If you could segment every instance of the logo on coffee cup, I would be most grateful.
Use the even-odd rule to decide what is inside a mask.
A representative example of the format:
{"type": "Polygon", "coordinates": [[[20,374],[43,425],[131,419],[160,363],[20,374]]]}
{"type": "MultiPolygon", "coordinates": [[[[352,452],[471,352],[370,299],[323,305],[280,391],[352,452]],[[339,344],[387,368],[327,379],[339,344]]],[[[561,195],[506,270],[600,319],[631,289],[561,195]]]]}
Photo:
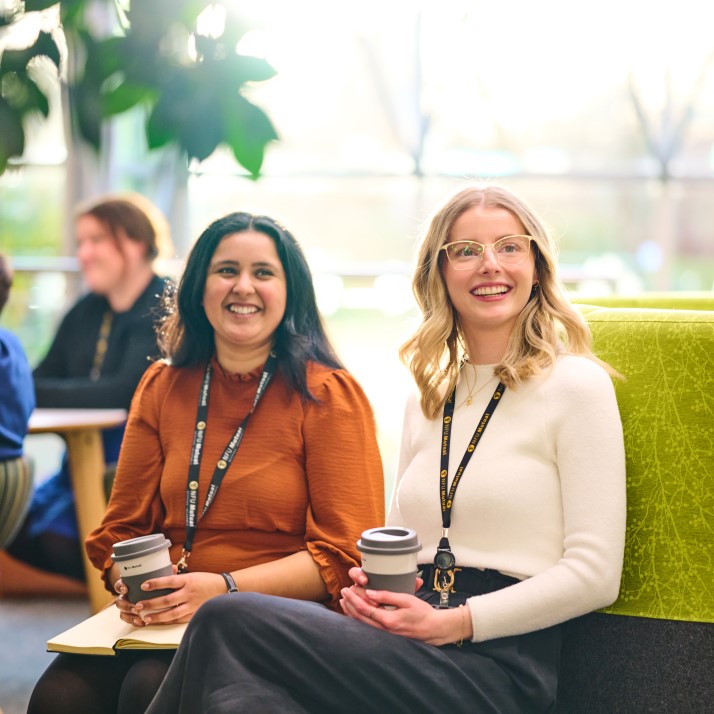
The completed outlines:
{"type": "Polygon", "coordinates": [[[173,568],[171,562],[169,550],[171,543],[164,535],[159,533],[135,538],[115,543],[113,547],[112,560],[119,565],[122,580],[128,590],[127,598],[134,603],[141,600],[154,598],[171,593],[171,589],[144,591],[141,588],[142,583],[149,579],[173,575],[173,568]]]}

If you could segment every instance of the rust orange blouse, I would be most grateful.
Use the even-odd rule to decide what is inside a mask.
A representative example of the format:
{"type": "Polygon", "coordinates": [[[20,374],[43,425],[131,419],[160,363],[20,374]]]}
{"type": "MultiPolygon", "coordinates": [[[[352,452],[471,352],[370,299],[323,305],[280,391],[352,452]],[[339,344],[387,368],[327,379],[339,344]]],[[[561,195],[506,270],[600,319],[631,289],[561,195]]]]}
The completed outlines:
{"type": "MultiPolygon", "coordinates": [[[[307,373],[309,389],[319,402],[303,402],[298,394],[291,392],[278,369],[250,421],[242,442],[211,507],[198,524],[189,565],[190,571],[231,571],[270,561],[307,549],[316,562],[331,598],[329,605],[335,608],[341,588],[351,584],[346,571],[360,560],[355,543],[364,529],[384,524],[383,473],[372,410],[360,386],[349,373],[310,362],[307,373]]],[[[89,536],[85,544],[92,563],[107,576],[113,542],[161,531],[170,539],[172,560],[177,563],[184,542],[186,486],[203,367],[176,368],[159,361],[148,368],[134,395],[110,501],[101,526],[89,536]]],[[[226,373],[214,359],[199,483],[198,505],[201,510],[213,471],[231,437],[251,407],[261,369],[243,376],[226,373]]]]}

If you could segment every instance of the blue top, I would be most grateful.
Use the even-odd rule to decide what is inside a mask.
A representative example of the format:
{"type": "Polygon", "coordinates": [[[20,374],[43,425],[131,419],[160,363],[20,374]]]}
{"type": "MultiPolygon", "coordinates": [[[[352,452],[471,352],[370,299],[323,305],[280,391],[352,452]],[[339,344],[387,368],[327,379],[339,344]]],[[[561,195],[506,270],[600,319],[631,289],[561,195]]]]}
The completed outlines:
{"type": "Polygon", "coordinates": [[[22,453],[23,440],[26,434],[29,417],[35,406],[35,397],[32,374],[23,348],[18,338],[6,329],[0,327],[0,461],[20,457],[22,453]]]}

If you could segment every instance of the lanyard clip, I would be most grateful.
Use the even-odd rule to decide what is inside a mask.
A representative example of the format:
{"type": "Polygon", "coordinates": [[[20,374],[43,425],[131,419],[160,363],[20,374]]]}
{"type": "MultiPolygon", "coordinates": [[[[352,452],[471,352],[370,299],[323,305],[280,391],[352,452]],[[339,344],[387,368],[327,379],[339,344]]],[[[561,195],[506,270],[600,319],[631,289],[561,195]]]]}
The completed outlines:
{"type": "Polygon", "coordinates": [[[182,548],[181,556],[177,564],[178,572],[183,573],[187,571],[188,567],[187,562],[191,554],[192,553],[184,548],[182,548]]]}
{"type": "Polygon", "coordinates": [[[455,570],[459,569],[441,570],[435,567],[434,576],[433,589],[438,592],[454,592],[453,587],[455,576],[455,570]]]}

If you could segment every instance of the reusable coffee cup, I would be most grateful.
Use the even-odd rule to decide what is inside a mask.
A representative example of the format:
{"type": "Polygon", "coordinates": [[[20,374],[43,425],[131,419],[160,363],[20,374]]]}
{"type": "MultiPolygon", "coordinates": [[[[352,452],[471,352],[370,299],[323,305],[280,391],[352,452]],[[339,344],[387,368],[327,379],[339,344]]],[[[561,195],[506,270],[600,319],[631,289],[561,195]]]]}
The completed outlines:
{"type": "Polygon", "coordinates": [[[173,571],[169,551],[171,543],[163,534],[158,533],[139,537],[115,543],[113,549],[112,560],[119,565],[121,579],[128,589],[128,599],[133,603],[169,594],[174,589],[166,589],[147,591],[141,589],[142,583],[149,579],[172,575],[173,571]]]}
{"type": "Polygon", "coordinates": [[[417,565],[417,554],[422,547],[414,530],[401,527],[379,527],[364,531],[357,543],[357,548],[361,553],[362,570],[368,576],[368,587],[375,590],[384,590],[414,594],[416,587],[417,565]]]}

